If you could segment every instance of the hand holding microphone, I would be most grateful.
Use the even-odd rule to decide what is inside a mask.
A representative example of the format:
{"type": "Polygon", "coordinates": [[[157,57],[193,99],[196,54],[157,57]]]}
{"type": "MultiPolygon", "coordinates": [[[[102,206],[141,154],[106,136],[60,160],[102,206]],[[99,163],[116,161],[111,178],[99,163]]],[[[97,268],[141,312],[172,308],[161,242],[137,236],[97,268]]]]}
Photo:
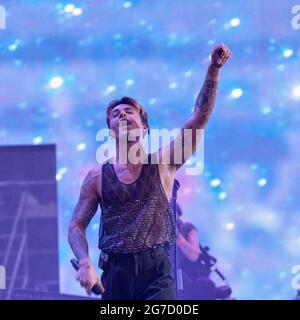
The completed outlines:
{"type": "Polygon", "coordinates": [[[83,261],[79,264],[77,260],[72,258],[71,263],[76,271],[77,271],[76,278],[80,283],[83,288],[84,286],[86,290],[89,295],[92,293],[99,295],[105,291],[101,281],[89,259],[83,261]]]}

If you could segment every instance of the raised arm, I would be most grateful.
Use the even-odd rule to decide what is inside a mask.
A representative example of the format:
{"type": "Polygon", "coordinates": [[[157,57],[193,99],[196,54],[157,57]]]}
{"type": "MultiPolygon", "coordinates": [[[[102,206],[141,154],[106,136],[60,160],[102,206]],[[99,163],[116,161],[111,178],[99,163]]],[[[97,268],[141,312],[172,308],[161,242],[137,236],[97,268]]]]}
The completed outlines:
{"type": "Polygon", "coordinates": [[[211,63],[208,69],[204,83],[196,100],[193,116],[187,122],[184,127],[195,129],[203,129],[207,123],[211,115],[216,100],[217,90],[219,78],[220,69],[227,61],[231,55],[230,49],[223,44],[220,44],[214,48],[211,57],[211,63]]]}
{"type": "Polygon", "coordinates": [[[88,244],[86,237],[86,229],[97,210],[99,201],[99,197],[96,186],[96,179],[91,170],[86,177],[82,185],[79,199],[74,211],[69,227],[68,239],[71,247],[79,263],[80,268],[76,276],[77,280],[80,281],[81,285],[86,288],[87,292],[90,293],[92,288],[95,284],[99,284],[103,288],[101,281],[96,272],[89,257],[88,244]]]}
{"type": "Polygon", "coordinates": [[[222,43],[214,48],[211,57],[211,62],[208,69],[204,83],[196,100],[194,111],[192,115],[183,126],[179,135],[172,141],[169,149],[170,154],[168,157],[168,151],[164,150],[160,155],[162,160],[165,159],[170,159],[170,165],[176,167],[177,170],[196,150],[198,141],[201,134],[201,129],[204,129],[211,115],[216,99],[220,69],[227,61],[231,55],[231,52],[227,46],[222,43]],[[178,165],[178,150],[181,150],[180,157],[182,161],[178,165]]]}

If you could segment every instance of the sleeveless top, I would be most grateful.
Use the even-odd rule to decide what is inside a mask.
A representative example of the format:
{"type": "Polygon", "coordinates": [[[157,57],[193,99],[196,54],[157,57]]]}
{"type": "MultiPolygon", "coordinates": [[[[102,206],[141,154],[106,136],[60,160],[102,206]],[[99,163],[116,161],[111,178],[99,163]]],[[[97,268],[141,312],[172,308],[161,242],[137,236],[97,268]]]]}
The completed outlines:
{"type": "Polygon", "coordinates": [[[107,162],[102,165],[102,196],[100,205],[102,210],[100,221],[99,238],[99,249],[105,253],[136,253],[159,245],[170,246],[176,242],[176,229],[173,211],[163,188],[159,174],[159,169],[157,164],[150,164],[150,154],[148,157],[148,164],[143,164],[139,178],[134,183],[128,184],[120,182],[114,169],[113,164],[107,162]]]}

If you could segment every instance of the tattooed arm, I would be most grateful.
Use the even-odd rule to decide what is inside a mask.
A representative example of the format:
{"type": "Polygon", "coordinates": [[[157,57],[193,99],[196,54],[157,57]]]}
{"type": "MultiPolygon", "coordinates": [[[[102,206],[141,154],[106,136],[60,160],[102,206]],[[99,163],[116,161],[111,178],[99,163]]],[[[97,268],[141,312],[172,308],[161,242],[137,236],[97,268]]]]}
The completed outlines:
{"type": "Polygon", "coordinates": [[[176,138],[171,143],[169,150],[160,150],[160,161],[163,163],[169,163],[174,168],[178,169],[196,150],[198,142],[203,130],[205,127],[211,115],[216,99],[218,82],[219,80],[219,70],[227,61],[231,55],[231,51],[223,43],[214,48],[211,58],[211,63],[208,69],[204,83],[196,100],[194,111],[192,115],[184,125],[176,138]]]}
{"type": "Polygon", "coordinates": [[[98,197],[92,176],[90,171],[84,180],[81,188],[80,195],[79,199],[74,211],[69,228],[69,233],[68,237],[70,245],[79,262],[83,259],[88,257],[88,245],[85,234],[85,230],[96,212],[98,207],[98,197]]]}
{"type": "Polygon", "coordinates": [[[196,100],[193,117],[188,121],[184,127],[187,128],[203,129],[207,123],[209,119],[216,100],[217,91],[219,76],[219,70],[215,65],[210,65],[208,69],[205,81],[196,100]]]}
{"type": "Polygon", "coordinates": [[[219,72],[220,68],[224,65],[231,56],[231,52],[227,46],[222,44],[216,46],[213,50],[211,57],[211,63],[208,69],[205,81],[203,86],[196,100],[193,118],[197,125],[190,124],[186,127],[189,127],[203,129],[208,121],[212,112],[213,106],[214,108],[217,93],[217,89],[219,78],[219,72]]]}
{"type": "Polygon", "coordinates": [[[101,281],[96,272],[89,257],[88,244],[85,232],[88,225],[98,209],[99,196],[96,185],[96,178],[92,170],[91,170],[86,177],[82,185],[79,199],[74,211],[69,227],[68,240],[73,251],[79,262],[80,267],[77,273],[76,278],[87,291],[87,293],[91,294],[91,288],[97,283],[104,291],[101,281]]]}

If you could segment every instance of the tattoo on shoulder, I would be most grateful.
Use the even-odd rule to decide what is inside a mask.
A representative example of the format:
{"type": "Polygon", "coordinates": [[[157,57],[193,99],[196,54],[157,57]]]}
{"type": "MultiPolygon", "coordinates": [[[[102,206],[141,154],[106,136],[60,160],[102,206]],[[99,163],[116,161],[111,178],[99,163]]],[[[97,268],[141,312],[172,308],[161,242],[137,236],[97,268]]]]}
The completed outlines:
{"type": "Polygon", "coordinates": [[[87,227],[87,226],[97,210],[99,201],[99,197],[94,189],[93,183],[94,183],[93,177],[89,174],[88,174],[85,179],[82,185],[79,200],[75,208],[73,216],[73,220],[79,220],[83,227],[87,227]]]}
{"type": "Polygon", "coordinates": [[[85,178],[82,184],[81,191],[81,195],[93,194],[93,189],[94,188],[93,183],[94,185],[94,178],[96,178],[92,176],[91,172],[89,172],[87,176],[85,178]]]}

